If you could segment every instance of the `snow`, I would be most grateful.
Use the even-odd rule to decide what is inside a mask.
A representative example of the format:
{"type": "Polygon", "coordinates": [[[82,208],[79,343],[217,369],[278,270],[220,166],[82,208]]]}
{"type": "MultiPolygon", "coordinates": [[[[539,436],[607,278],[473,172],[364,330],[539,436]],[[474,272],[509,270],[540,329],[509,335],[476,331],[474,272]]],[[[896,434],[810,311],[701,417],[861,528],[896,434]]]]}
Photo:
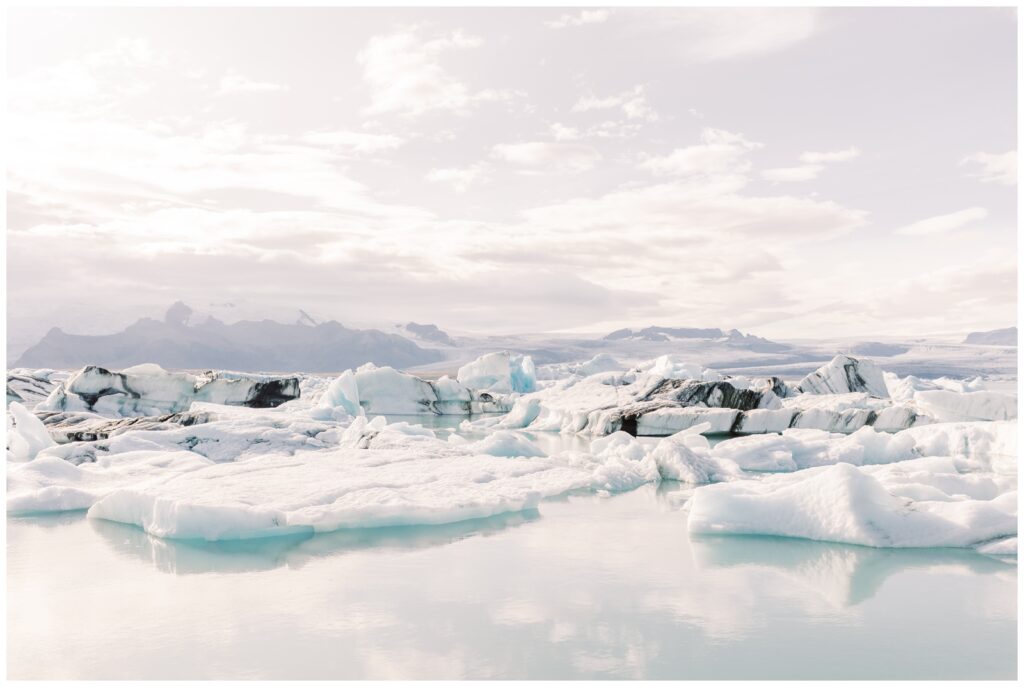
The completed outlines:
{"type": "Polygon", "coordinates": [[[458,382],[471,389],[503,393],[511,393],[516,392],[525,393],[534,391],[536,387],[536,370],[531,356],[516,355],[506,351],[486,354],[459,368],[457,375],[458,382]]]}

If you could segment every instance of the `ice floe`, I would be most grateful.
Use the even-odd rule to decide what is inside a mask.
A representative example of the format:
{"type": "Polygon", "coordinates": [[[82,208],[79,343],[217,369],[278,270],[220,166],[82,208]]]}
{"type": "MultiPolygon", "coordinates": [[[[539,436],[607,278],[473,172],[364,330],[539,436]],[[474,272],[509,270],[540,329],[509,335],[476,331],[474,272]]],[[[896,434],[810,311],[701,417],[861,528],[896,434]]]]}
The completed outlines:
{"type": "Polygon", "coordinates": [[[354,371],[348,369],[332,382],[323,393],[319,403],[321,407],[338,407],[355,416],[361,413],[399,415],[433,414],[438,415],[465,415],[508,411],[510,404],[501,394],[468,387],[461,382],[444,376],[435,381],[423,379],[391,368],[367,364],[354,371]]]}
{"type": "MultiPolygon", "coordinates": [[[[892,471],[873,470],[844,463],[767,477],[763,479],[715,484],[697,489],[689,503],[688,529],[692,533],[759,534],[802,538],[879,547],[959,547],[972,546],[1017,533],[1016,490],[989,499],[959,498],[965,490],[961,483],[970,480],[970,475],[961,475],[950,462],[941,474],[948,479],[942,488],[932,479],[933,493],[919,494],[917,499],[900,494],[909,491],[894,476],[892,471]]],[[[922,459],[931,462],[923,473],[931,478],[940,470],[931,459],[922,459]]]]}
{"type": "Polygon", "coordinates": [[[507,351],[486,354],[459,368],[456,379],[467,388],[498,393],[531,392],[536,388],[536,369],[531,356],[514,354],[507,351]]]}

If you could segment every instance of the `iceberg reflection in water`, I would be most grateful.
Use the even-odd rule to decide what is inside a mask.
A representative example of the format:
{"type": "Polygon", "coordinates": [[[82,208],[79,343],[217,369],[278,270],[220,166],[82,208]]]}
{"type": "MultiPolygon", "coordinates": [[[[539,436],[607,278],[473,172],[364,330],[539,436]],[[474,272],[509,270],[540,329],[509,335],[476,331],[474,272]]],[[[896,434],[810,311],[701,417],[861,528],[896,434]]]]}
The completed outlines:
{"type": "Polygon", "coordinates": [[[1014,677],[1016,669],[1016,563],[966,550],[884,550],[789,539],[738,536],[688,537],[680,504],[692,490],[665,483],[610,497],[574,495],[541,503],[541,510],[434,527],[401,527],[219,543],[160,540],[130,526],[85,519],[82,514],[8,519],[8,624],[9,675],[13,678],[531,678],[611,677],[628,678],[886,678],[1014,677]],[[57,627],[66,628],[57,647],[50,641],[57,627]]]}

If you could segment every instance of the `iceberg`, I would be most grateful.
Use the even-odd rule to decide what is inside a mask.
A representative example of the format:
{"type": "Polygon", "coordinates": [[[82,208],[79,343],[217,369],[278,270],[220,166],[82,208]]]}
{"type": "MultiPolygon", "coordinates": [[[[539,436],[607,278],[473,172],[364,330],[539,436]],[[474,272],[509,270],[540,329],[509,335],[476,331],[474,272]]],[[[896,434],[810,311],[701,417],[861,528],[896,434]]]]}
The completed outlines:
{"type": "Polygon", "coordinates": [[[512,405],[501,395],[469,388],[460,382],[444,376],[434,382],[388,367],[377,367],[371,363],[354,370],[346,370],[327,387],[320,397],[319,406],[326,408],[340,408],[350,415],[369,414],[406,415],[428,414],[437,415],[469,415],[507,411],[512,405]]]}
{"type": "Polygon", "coordinates": [[[485,354],[458,369],[457,376],[458,382],[471,389],[501,393],[526,393],[534,391],[536,387],[536,371],[532,358],[527,355],[516,355],[506,351],[485,354]]]}
{"type": "Polygon", "coordinates": [[[8,404],[7,448],[9,459],[16,461],[27,461],[33,459],[41,451],[56,444],[43,423],[30,411],[21,404],[15,401],[8,404]]]}
{"type": "Polygon", "coordinates": [[[30,370],[26,369],[16,369],[8,371],[6,393],[7,405],[16,400],[29,410],[48,397],[56,387],[69,376],[69,372],[49,369],[30,370]]]}
{"type": "MultiPolygon", "coordinates": [[[[917,500],[892,493],[885,475],[844,463],[769,477],[759,481],[745,481],[714,484],[697,489],[689,503],[688,530],[694,534],[751,534],[793,537],[877,547],[968,547],[1017,534],[1016,491],[1008,492],[992,499],[948,498],[949,494],[936,489],[936,496],[917,500]]],[[[951,467],[947,477],[952,482],[965,479],[951,467]]]]}
{"type": "Polygon", "coordinates": [[[972,421],[979,420],[993,421],[1000,420],[1011,420],[1017,418],[1017,398],[1011,395],[988,391],[973,391],[961,392],[944,389],[916,391],[913,396],[914,403],[920,410],[942,422],[972,421]]]}
{"type": "Polygon", "coordinates": [[[859,359],[844,355],[837,355],[827,364],[803,378],[797,386],[802,393],[821,394],[840,394],[854,392],[864,392],[880,398],[888,398],[889,393],[881,370],[871,361],[859,359]]]}
{"type": "Polygon", "coordinates": [[[36,408],[41,411],[82,411],[115,417],[158,415],[185,411],[196,401],[259,408],[274,407],[299,397],[299,383],[296,377],[275,377],[224,372],[208,372],[201,375],[168,372],[154,364],[144,364],[115,372],[96,366],[88,366],[71,375],[42,402],[36,408]]]}

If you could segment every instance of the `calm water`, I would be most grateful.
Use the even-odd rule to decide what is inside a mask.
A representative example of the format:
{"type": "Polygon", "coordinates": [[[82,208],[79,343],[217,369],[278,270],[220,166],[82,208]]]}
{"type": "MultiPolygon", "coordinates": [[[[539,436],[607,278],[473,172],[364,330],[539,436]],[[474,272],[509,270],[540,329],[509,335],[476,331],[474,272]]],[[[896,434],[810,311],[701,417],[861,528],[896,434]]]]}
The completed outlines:
{"type": "Polygon", "coordinates": [[[663,484],[608,498],[577,496],[543,503],[539,511],[439,527],[369,530],[221,545],[161,541],[128,526],[87,520],[80,514],[8,520],[8,669],[10,678],[558,678],[581,677],[662,678],[1014,678],[1016,674],[1016,565],[961,550],[891,551],[772,538],[718,537],[690,541],[679,506],[687,492],[663,484]]]}

